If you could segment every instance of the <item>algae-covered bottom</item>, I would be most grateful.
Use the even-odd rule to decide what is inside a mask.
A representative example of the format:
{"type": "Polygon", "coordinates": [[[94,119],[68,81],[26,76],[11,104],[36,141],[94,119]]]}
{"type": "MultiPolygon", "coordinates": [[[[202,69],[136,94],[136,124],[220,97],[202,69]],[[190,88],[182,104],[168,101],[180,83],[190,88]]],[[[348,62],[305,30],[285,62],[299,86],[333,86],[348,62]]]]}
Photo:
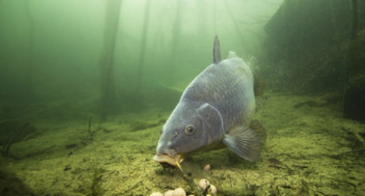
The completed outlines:
{"type": "MultiPolygon", "coordinates": [[[[255,119],[259,120],[266,129],[267,138],[262,148],[261,161],[252,163],[242,160],[228,149],[200,153],[187,158],[181,165],[187,175],[197,183],[202,178],[206,178],[218,188],[218,195],[358,195],[365,194],[365,168],[364,145],[365,125],[349,120],[344,120],[341,116],[341,108],[337,103],[323,97],[288,96],[269,94],[258,99],[258,109],[255,119]],[[205,164],[210,164],[212,168],[208,171],[203,170],[205,164]]],[[[167,119],[169,112],[147,111],[145,113],[113,117],[107,122],[100,124],[93,119],[89,130],[88,119],[81,122],[35,122],[40,134],[21,142],[15,143],[10,151],[12,158],[1,158],[0,190],[2,195],[73,195],[149,195],[153,192],[163,192],[180,187],[190,191],[189,186],[179,170],[165,170],[157,163],[152,160],[163,122],[167,119]]]]}

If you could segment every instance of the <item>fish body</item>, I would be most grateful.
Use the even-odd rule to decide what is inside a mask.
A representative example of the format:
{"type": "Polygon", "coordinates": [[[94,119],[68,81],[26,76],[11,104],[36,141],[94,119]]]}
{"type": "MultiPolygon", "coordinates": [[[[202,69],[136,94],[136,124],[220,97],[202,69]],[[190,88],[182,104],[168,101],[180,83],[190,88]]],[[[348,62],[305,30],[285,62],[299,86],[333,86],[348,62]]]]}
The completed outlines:
{"type": "Polygon", "coordinates": [[[227,146],[241,157],[250,161],[258,160],[260,155],[260,143],[254,131],[248,128],[249,123],[255,109],[255,98],[253,88],[253,76],[249,67],[232,51],[228,58],[222,61],[220,60],[219,43],[216,38],[213,51],[213,63],[197,76],[188,86],[183,93],[177,105],[163,127],[162,133],[158,143],[154,160],[160,162],[165,162],[171,165],[177,165],[188,155],[195,152],[204,150],[217,149],[227,146]]]}

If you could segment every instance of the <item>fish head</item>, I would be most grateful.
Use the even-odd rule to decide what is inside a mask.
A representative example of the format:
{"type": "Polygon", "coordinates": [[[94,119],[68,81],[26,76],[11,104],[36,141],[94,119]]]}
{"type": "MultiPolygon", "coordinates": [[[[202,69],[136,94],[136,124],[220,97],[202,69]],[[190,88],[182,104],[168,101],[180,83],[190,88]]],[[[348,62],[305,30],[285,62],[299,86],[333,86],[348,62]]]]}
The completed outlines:
{"type": "Polygon", "coordinates": [[[175,109],[163,127],[162,133],[158,143],[154,160],[161,163],[164,162],[173,165],[179,165],[188,154],[208,148],[214,143],[223,138],[223,124],[222,117],[216,109],[208,104],[204,104],[200,106],[192,105],[187,105],[183,104],[175,108],[175,109]]]}

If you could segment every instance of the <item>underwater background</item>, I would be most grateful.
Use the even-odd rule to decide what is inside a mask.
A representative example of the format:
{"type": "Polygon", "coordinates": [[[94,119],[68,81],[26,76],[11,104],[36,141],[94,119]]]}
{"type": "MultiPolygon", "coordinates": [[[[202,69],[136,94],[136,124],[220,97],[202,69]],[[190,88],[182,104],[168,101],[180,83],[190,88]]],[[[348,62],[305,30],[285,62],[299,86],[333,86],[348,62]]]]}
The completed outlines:
{"type": "Polygon", "coordinates": [[[194,190],[178,169],[165,169],[152,160],[163,125],[173,110],[186,86],[213,61],[212,50],[215,35],[219,36],[223,60],[234,50],[253,70],[261,95],[256,97],[256,113],[253,120],[261,123],[266,134],[262,139],[261,159],[257,162],[247,162],[227,149],[197,153],[180,163],[190,180],[196,183],[204,177],[217,187],[219,195],[365,195],[365,124],[365,2],[357,0],[237,0],[66,0],[58,1],[36,0],[0,0],[0,195],[148,195],[181,187],[193,195],[206,195],[194,190]],[[202,169],[208,164],[212,167],[208,170],[202,169]]]}

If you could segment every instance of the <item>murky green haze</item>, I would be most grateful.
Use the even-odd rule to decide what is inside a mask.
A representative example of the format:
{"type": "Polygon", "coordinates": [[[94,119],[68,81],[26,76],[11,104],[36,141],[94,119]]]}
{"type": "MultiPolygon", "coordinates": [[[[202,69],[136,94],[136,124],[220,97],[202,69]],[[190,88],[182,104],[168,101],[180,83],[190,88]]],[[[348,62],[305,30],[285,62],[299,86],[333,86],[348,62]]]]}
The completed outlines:
{"type": "MultiPolygon", "coordinates": [[[[182,188],[191,195],[206,196],[205,191],[197,188],[199,181],[204,178],[218,189],[216,196],[249,195],[356,195],[363,196],[365,192],[365,19],[365,1],[360,0],[113,0],[0,0],[0,196],[26,195],[67,196],[117,196],[121,195],[140,196],[182,188]],[[240,113],[225,106],[223,115],[213,107],[222,122],[209,124],[215,118],[194,113],[209,133],[207,139],[194,123],[180,126],[186,129],[176,130],[190,113],[177,117],[182,122],[165,124],[187,85],[213,61],[213,43],[215,35],[219,36],[222,60],[232,50],[248,64],[253,73],[256,108],[251,120],[241,115],[252,114],[251,89],[230,89],[224,92],[228,80],[237,85],[236,79],[216,78],[226,83],[217,85],[218,92],[205,91],[198,96],[228,97],[236,92],[244,92],[241,104],[229,98],[230,107],[245,105],[240,113]],[[163,129],[162,139],[184,138],[180,144],[190,147],[206,140],[201,149],[222,142],[232,149],[232,145],[239,143],[237,151],[227,148],[194,153],[186,155],[176,144],[168,160],[178,163],[181,159],[181,170],[154,161],[154,155],[165,156],[164,151],[156,150],[163,129]],[[234,154],[242,148],[249,154],[255,154],[255,163],[245,160],[234,154]],[[237,127],[226,128],[223,122],[227,119],[237,119],[237,127]],[[218,137],[210,135],[218,132],[209,128],[218,125],[226,132],[218,137]],[[238,137],[229,145],[220,139],[238,137]],[[250,153],[247,143],[254,143],[250,153]],[[204,137],[198,143],[197,136],[204,137]]],[[[164,142],[170,146],[173,140],[164,142]]]]}
{"type": "MultiPolygon", "coordinates": [[[[262,27],[276,11],[280,5],[281,1],[158,1],[151,1],[149,5],[147,25],[145,19],[146,1],[122,1],[117,28],[112,71],[115,96],[112,108],[119,108],[118,112],[131,111],[135,108],[151,106],[152,102],[167,99],[165,103],[170,101],[171,95],[164,96],[164,90],[157,92],[156,88],[172,87],[181,91],[194,77],[212,62],[212,45],[214,36],[218,34],[221,41],[222,55],[225,59],[228,51],[233,50],[242,57],[247,59],[257,53],[265,35],[262,27]],[[129,102],[136,99],[142,103],[129,102]]],[[[66,100],[83,103],[72,104],[74,108],[58,108],[64,110],[81,109],[83,113],[97,113],[100,108],[100,87],[102,75],[101,67],[104,48],[105,34],[107,10],[107,1],[12,1],[2,0],[0,4],[0,23],[1,27],[0,38],[0,83],[2,103],[12,110],[10,105],[33,104],[59,103],[66,100]]],[[[167,108],[171,110],[178,97],[173,94],[174,99],[167,108]]],[[[18,115],[15,111],[11,113],[2,115],[18,115]]]]}

